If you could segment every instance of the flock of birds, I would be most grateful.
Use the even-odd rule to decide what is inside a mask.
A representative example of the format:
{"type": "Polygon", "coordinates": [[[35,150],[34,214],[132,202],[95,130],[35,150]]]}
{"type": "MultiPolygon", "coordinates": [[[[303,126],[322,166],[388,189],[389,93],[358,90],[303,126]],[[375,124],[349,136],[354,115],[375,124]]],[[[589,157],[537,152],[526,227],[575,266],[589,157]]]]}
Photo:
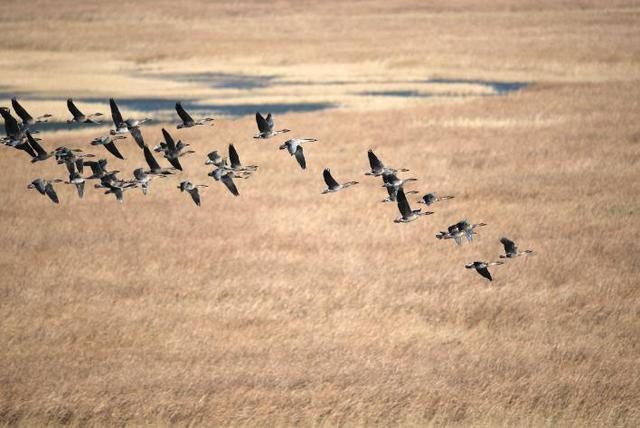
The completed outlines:
{"type": "MultiPolygon", "coordinates": [[[[46,151],[34,135],[39,132],[33,128],[36,124],[48,121],[51,115],[47,114],[33,118],[15,97],[11,99],[12,107],[20,122],[11,113],[10,108],[0,107],[0,113],[4,119],[6,135],[0,140],[3,144],[26,152],[31,158],[32,163],[44,161],[52,157],[60,164],[64,164],[69,172],[68,180],[35,178],[27,187],[47,196],[53,203],[60,203],[53,184],[62,182],[75,185],[79,198],[83,197],[86,180],[99,180],[95,188],[105,189],[105,194],[112,194],[122,203],[126,190],[138,187],[147,195],[151,180],[156,177],[163,178],[183,169],[179,158],[195,152],[180,140],[176,141],[166,129],[162,129],[164,141],[151,149],[144,141],[140,126],[151,119],[124,119],[114,99],[109,99],[113,126],[108,134],[94,138],[90,145],[101,145],[116,158],[124,159],[115,143],[130,135],[143,152],[148,169],[138,168],[133,171],[133,177],[128,179],[118,179],[119,171],[107,169],[107,159],[86,160],[97,156],[63,146],[50,152],[46,151]],[[171,164],[171,168],[162,168],[152,153],[160,153],[171,164]],[[91,174],[83,177],[85,166],[90,168],[91,174]]],[[[395,169],[384,165],[370,148],[368,155],[370,169],[365,176],[382,177],[382,187],[386,188],[388,195],[382,202],[396,202],[400,215],[394,222],[407,223],[434,212],[411,208],[406,195],[419,193],[413,190],[404,191],[404,184],[418,179],[412,178],[400,178],[397,173],[410,171],[406,169],[395,169]]],[[[208,175],[216,181],[223,183],[233,195],[240,196],[234,180],[247,178],[258,169],[256,165],[242,165],[236,148],[231,143],[228,148],[228,159],[215,150],[207,154],[206,164],[215,167],[208,175]]],[[[464,219],[437,233],[436,238],[443,240],[451,239],[458,245],[462,245],[464,239],[471,243],[479,227],[484,227],[485,223],[472,223],[464,219]]],[[[317,140],[313,138],[292,138],[278,146],[294,157],[302,169],[307,169],[303,145],[317,140]]],[[[272,115],[263,116],[256,111],[258,133],[253,136],[257,139],[267,139],[291,131],[287,129],[276,130],[272,115]]],[[[101,112],[85,115],[79,110],[72,99],[67,99],[67,107],[72,116],[66,123],[86,123],[101,124],[101,112]]],[[[181,129],[211,123],[215,119],[206,117],[195,121],[178,101],[174,107],[181,121],[176,128],[181,129]]],[[[327,187],[322,193],[333,193],[358,184],[356,180],[340,183],[334,179],[329,168],[324,168],[323,177],[327,187]]],[[[532,254],[532,250],[519,251],[514,241],[502,236],[500,241],[504,247],[505,254],[498,257],[506,259],[532,254]]],[[[482,276],[492,282],[489,266],[502,265],[503,261],[475,261],[464,266],[468,269],[474,269],[482,276]]],[[[199,188],[209,186],[182,180],[177,187],[182,192],[188,192],[196,206],[201,206],[199,188]]],[[[454,198],[454,196],[439,196],[433,191],[422,196],[417,202],[428,207],[438,202],[454,198]]]]}

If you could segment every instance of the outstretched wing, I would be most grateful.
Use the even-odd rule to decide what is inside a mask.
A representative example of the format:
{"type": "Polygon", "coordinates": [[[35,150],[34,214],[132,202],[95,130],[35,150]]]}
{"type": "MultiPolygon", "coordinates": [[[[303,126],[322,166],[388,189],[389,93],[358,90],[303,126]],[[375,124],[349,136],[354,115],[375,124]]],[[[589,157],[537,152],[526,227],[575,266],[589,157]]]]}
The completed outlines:
{"type": "MultiPolygon", "coordinates": [[[[270,125],[268,121],[258,112],[256,112],[256,120],[258,128],[261,133],[265,133],[270,131],[272,129],[272,125],[270,125]]],[[[271,116],[269,113],[268,117],[270,118],[271,116]]]]}
{"type": "Polygon", "coordinates": [[[104,147],[112,154],[117,158],[121,159],[125,159],[124,158],[118,149],[113,141],[110,142],[105,144],[104,143],[104,147]]]}
{"type": "Polygon", "coordinates": [[[26,131],[27,141],[28,139],[29,144],[37,154],[37,155],[42,156],[46,156],[47,154],[46,152],[35,139],[34,139],[29,131],[26,131]]]}
{"type": "Polygon", "coordinates": [[[227,173],[221,177],[221,181],[223,182],[230,192],[236,196],[240,195],[239,194],[239,193],[234,182],[233,181],[231,174],[227,173]]]}
{"type": "Polygon", "coordinates": [[[26,152],[32,157],[36,157],[36,154],[32,147],[30,146],[28,142],[21,142],[14,147],[17,149],[22,150],[26,152]]]}
{"type": "Polygon", "coordinates": [[[242,166],[240,161],[239,156],[233,144],[229,144],[229,153],[230,165],[232,169],[238,168],[242,166]]]}
{"type": "Polygon", "coordinates": [[[145,145],[143,149],[144,151],[144,156],[147,163],[151,171],[160,171],[161,167],[153,156],[148,146],[145,145]]]}
{"type": "Polygon", "coordinates": [[[412,211],[410,207],[407,199],[403,189],[401,188],[399,189],[398,189],[396,197],[398,208],[400,212],[403,217],[407,217],[411,215],[412,211]]]}
{"type": "Polygon", "coordinates": [[[84,116],[80,110],[76,107],[72,99],[70,97],[67,101],[67,106],[69,111],[73,116],[75,118],[83,117],[84,116]]]}
{"type": "Polygon", "coordinates": [[[195,188],[189,191],[192,199],[197,206],[200,206],[201,204],[199,192],[197,188],[195,188]]]}
{"type": "Polygon", "coordinates": [[[172,166],[178,170],[182,171],[182,167],[178,159],[179,158],[172,158],[166,157],[166,158],[172,166]]]}
{"type": "Polygon", "coordinates": [[[21,132],[20,127],[16,119],[9,113],[8,109],[2,108],[1,112],[5,122],[5,129],[7,136],[11,137],[15,137],[19,136],[21,132]]]}
{"type": "Polygon", "coordinates": [[[11,99],[12,105],[12,106],[17,115],[21,118],[24,123],[28,122],[33,120],[32,116],[22,107],[15,97],[11,99]]]}
{"type": "Polygon", "coordinates": [[[332,176],[329,168],[325,168],[323,172],[323,174],[324,180],[327,185],[329,189],[333,189],[339,187],[338,183],[332,176]]]}
{"type": "Polygon", "coordinates": [[[131,135],[133,136],[134,140],[141,149],[144,149],[145,145],[140,128],[136,127],[132,127],[130,130],[131,135]]]}
{"type": "Polygon", "coordinates": [[[45,187],[45,192],[50,199],[55,203],[59,203],[59,200],[57,195],[51,183],[47,183],[45,187]]]}
{"type": "Polygon", "coordinates": [[[192,118],[186,111],[183,107],[181,103],[182,102],[177,102],[175,106],[175,108],[179,117],[180,117],[184,124],[190,123],[194,122],[192,118]]]}
{"type": "Polygon", "coordinates": [[[372,171],[375,170],[379,170],[384,168],[384,165],[374,153],[372,149],[369,149],[368,152],[369,163],[372,171]]]}
{"type": "Polygon", "coordinates": [[[304,155],[302,145],[298,146],[295,152],[295,157],[302,169],[306,169],[306,161],[304,155]]]}
{"type": "Polygon", "coordinates": [[[492,281],[492,277],[487,267],[482,267],[484,268],[480,268],[476,269],[479,274],[484,277],[491,281],[492,281]]]}
{"type": "Polygon", "coordinates": [[[500,240],[504,247],[506,255],[512,255],[517,254],[517,246],[514,242],[509,239],[503,236],[500,240]]]}
{"type": "Polygon", "coordinates": [[[171,135],[165,130],[167,129],[162,128],[163,137],[164,137],[169,152],[175,152],[176,149],[175,142],[171,135]]]}
{"type": "Polygon", "coordinates": [[[110,107],[113,121],[115,126],[118,128],[125,126],[124,121],[117,105],[114,99],[110,97],[109,103],[110,101],[110,107]]]}

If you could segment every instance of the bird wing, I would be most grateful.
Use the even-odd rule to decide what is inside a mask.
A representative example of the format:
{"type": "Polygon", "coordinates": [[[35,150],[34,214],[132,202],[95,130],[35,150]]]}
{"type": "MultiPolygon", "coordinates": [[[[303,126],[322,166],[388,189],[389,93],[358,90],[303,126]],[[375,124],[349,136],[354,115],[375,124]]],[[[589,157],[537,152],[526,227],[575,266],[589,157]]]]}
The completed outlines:
{"type": "Polygon", "coordinates": [[[221,180],[229,190],[230,192],[236,196],[240,195],[235,184],[233,181],[231,174],[227,173],[221,177],[221,180]]]}
{"type": "Polygon", "coordinates": [[[125,159],[124,158],[118,149],[113,141],[110,142],[105,144],[104,143],[104,147],[113,155],[117,158],[121,159],[125,159]]]}
{"type": "Polygon", "coordinates": [[[84,182],[77,183],[76,186],[79,197],[80,198],[82,199],[84,194],[84,192],[85,182],[83,181],[84,182]]]}
{"type": "Polygon", "coordinates": [[[505,253],[508,255],[517,253],[517,247],[514,241],[512,241],[506,237],[502,237],[499,241],[503,244],[505,251],[505,253]]]}
{"type": "Polygon", "coordinates": [[[483,268],[478,268],[476,269],[479,274],[484,277],[491,281],[492,281],[492,277],[487,267],[481,267],[483,268]]]}
{"type": "Polygon", "coordinates": [[[369,163],[372,171],[375,170],[383,169],[384,165],[374,153],[372,149],[369,149],[368,152],[369,163]]]}
{"type": "MultiPolygon", "coordinates": [[[[272,126],[270,126],[268,121],[258,112],[256,112],[256,120],[258,128],[261,133],[265,133],[270,131],[272,128],[272,126]]],[[[270,118],[270,113],[269,116],[270,118]]]]}
{"type": "Polygon", "coordinates": [[[193,122],[192,118],[186,111],[183,107],[181,103],[182,102],[177,102],[175,106],[178,115],[185,124],[193,122]]]}
{"type": "Polygon", "coordinates": [[[304,155],[302,146],[298,146],[295,152],[295,157],[302,169],[306,169],[306,161],[304,155]]]}
{"type": "Polygon", "coordinates": [[[112,97],[109,101],[110,102],[110,106],[112,117],[114,124],[117,128],[124,126],[124,122],[123,118],[115,101],[112,97]]]}
{"type": "Polygon", "coordinates": [[[274,127],[274,123],[271,112],[270,114],[269,112],[266,118],[266,121],[270,129],[273,129],[274,127]]]}
{"type": "Polygon", "coordinates": [[[3,110],[2,113],[5,123],[5,129],[7,136],[11,137],[12,136],[19,136],[21,132],[20,127],[16,119],[7,111],[3,110]]]}
{"type": "Polygon", "coordinates": [[[162,130],[163,136],[167,145],[167,149],[171,152],[175,152],[176,150],[175,142],[171,135],[165,130],[167,129],[162,128],[162,130]]]}
{"type": "Polygon", "coordinates": [[[75,174],[75,164],[71,161],[65,161],[65,165],[70,175],[70,181],[72,176],[75,174]]]}
{"type": "Polygon", "coordinates": [[[72,99],[71,98],[67,100],[67,106],[69,111],[73,116],[75,118],[83,117],[84,116],[80,110],[76,107],[72,99]]]}
{"type": "Polygon", "coordinates": [[[32,147],[30,146],[28,142],[23,142],[15,146],[16,149],[23,150],[28,153],[31,157],[36,157],[36,154],[32,147]]]}
{"type": "Polygon", "coordinates": [[[146,146],[145,145],[140,128],[136,127],[130,128],[130,132],[138,146],[142,149],[146,146]]]}
{"type": "Polygon", "coordinates": [[[79,173],[81,174],[83,173],[84,165],[84,161],[82,158],[78,158],[75,162],[76,167],[79,173]]]}
{"type": "Polygon", "coordinates": [[[330,189],[333,189],[339,187],[338,183],[332,176],[329,168],[325,168],[323,172],[324,181],[330,189]]]}
{"type": "Polygon", "coordinates": [[[178,170],[182,171],[182,167],[177,157],[166,157],[165,155],[165,157],[169,162],[172,166],[178,170]]]}
{"type": "Polygon", "coordinates": [[[143,149],[144,151],[144,156],[147,163],[151,171],[157,171],[161,170],[161,167],[153,156],[148,146],[145,145],[143,149]]]}
{"type": "Polygon", "coordinates": [[[412,211],[409,204],[403,189],[399,188],[401,189],[398,189],[396,197],[398,208],[400,212],[403,217],[407,217],[411,215],[412,211]]]}
{"type": "Polygon", "coordinates": [[[37,155],[46,156],[47,154],[46,152],[40,145],[33,137],[29,131],[26,131],[27,140],[28,140],[30,146],[34,149],[37,154],[37,155]]]}
{"type": "Polygon", "coordinates": [[[229,153],[230,165],[232,169],[238,168],[242,166],[240,161],[239,156],[233,144],[229,144],[229,153]]]}
{"type": "Polygon", "coordinates": [[[192,199],[197,206],[199,206],[201,205],[199,192],[197,188],[195,188],[189,191],[192,199]]]}
{"type": "Polygon", "coordinates": [[[51,183],[47,183],[45,187],[45,192],[50,199],[55,203],[59,203],[59,200],[57,195],[51,183]]]}
{"type": "Polygon", "coordinates": [[[12,106],[17,115],[25,122],[32,120],[33,120],[32,116],[22,107],[15,97],[11,99],[12,105],[12,106]]]}

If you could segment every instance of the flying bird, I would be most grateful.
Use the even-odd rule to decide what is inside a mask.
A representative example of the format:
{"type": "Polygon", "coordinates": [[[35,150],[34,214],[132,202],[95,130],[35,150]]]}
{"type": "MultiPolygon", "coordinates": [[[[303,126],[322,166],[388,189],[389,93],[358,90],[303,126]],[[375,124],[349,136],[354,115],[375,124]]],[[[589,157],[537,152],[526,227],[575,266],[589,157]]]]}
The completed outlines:
{"type": "Polygon", "coordinates": [[[401,216],[394,220],[395,223],[407,223],[417,219],[418,217],[433,214],[433,212],[425,211],[427,212],[421,212],[422,209],[412,210],[405,195],[404,191],[401,187],[397,192],[397,196],[396,196],[398,208],[400,212],[401,216]]]}
{"type": "Polygon", "coordinates": [[[96,138],[91,141],[91,145],[101,145],[105,147],[105,149],[117,158],[124,159],[123,155],[120,152],[115,144],[116,139],[117,140],[123,139],[127,138],[123,135],[104,135],[96,138]]]}
{"type": "Polygon", "coordinates": [[[66,164],[69,173],[69,181],[65,182],[65,184],[74,184],[76,188],[79,198],[82,199],[84,194],[85,180],[81,175],[81,174],[77,169],[76,164],[72,162],[66,164]]]}
{"type": "Polygon", "coordinates": [[[352,181],[346,182],[341,184],[336,181],[332,176],[329,168],[325,168],[323,172],[323,177],[327,187],[322,193],[323,194],[335,192],[339,191],[339,190],[347,188],[354,185],[359,183],[356,181],[352,181]]]}
{"type": "Polygon", "coordinates": [[[53,116],[50,114],[46,114],[39,116],[34,119],[18,101],[15,97],[11,99],[12,105],[15,112],[22,120],[23,127],[27,127],[34,124],[39,123],[47,122],[49,118],[53,116]]]}
{"type": "Polygon", "coordinates": [[[51,201],[57,204],[59,203],[59,199],[53,187],[53,183],[58,183],[63,180],[57,179],[51,181],[42,179],[43,178],[37,178],[30,183],[27,187],[29,189],[36,189],[41,195],[45,195],[49,197],[51,201]]]}
{"type": "Polygon", "coordinates": [[[303,151],[302,145],[303,143],[314,142],[318,140],[311,138],[304,138],[300,139],[296,138],[285,141],[279,148],[280,150],[287,149],[290,155],[295,157],[302,169],[306,169],[306,162],[303,151]]]}
{"type": "Polygon", "coordinates": [[[424,204],[428,206],[429,206],[436,202],[446,200],[452,199],[455,197],[453,196],[444,196],[438,197],[436,193],[434,192],[429,192],[431,193],[427,193],[420,199],[418,201],[419,204],[424,204]]]}
{"type": "Polygon", "coordinates": [[[482,261],[475,261],[471,263],[465,264],[465,268],[470,269],[474,269],[482,276],[492,282],[492,276],[488,269],[489,266],[498,265],[504,264],[499,261],[489,263],[482,261]]]}
{"type": "Polygon", "coordinates": [[[256,112],[256,120],[259,132],[253,137],[256,139],[266,139],[282,133],[290,132],[289,128],[275,131],[274,128],[274,121],[270,112],[265,119],[259,112],[256,112]]]}
{"type": "Polygon", "coordinates": [[[199,125],[203,125],[208,122],[215,120],[212,118],[205,118],[194,121],[192,117],[187,113],[183,106],[181,102],[177,102],[175,106],[178,115],[182,121],[182,123],[177,125],[177,129],[186,128],[195,126],[199,125]]]}
{"type": "Polygon", "coordinates": [[[31,147],[35,153],[35,155],[30,162],[34,163],[39,161],[43,161],[53,156],[54,156],[55,152],[49,152],[51,153],[46,152],[38,142],[34,139],[29,130],[28,129],[25,133],[28,142],[31,147]]]}
{"type": "Polygon", "coordinates": [[[189,193],[192,199],[197,206],[201,205],[200,197],[198,189],[200,187],[209,187],[206,185],[200,185],[202,184],[196,185],[193,184],[189,181],[182,181],[177,187],[181,192],[185,191],[189,193]]]}
{"type": "Polygon", "coordinates": [[[258,166],[254,165],[243,166],[240,161],[238,153],[233,144],[229,144],[228,150],[229,154],[230,165],[230,169],[236,172],[243,172],[249,174],[257,170],[258,166]]]}
{"type": "Polygon", "coordinates": [[[131,133],[138,144],[138,145],[142,145],[140,143],[132,131],[134,129],[139,130],[139,126],[146,122],[150,120],[149,118],[141,119],[143,120],[131,119],[123,120],[123,117],[114,99],[111,98],[109,99],[112,118],[114,125],[115,129],[110,131],[111,135],[131,133]]]}
{"type": "Polygon", "coordinates": [[[181,153],[181,149],[187,146],[180,141],[177,142],[180,144],[180,149],[172,137],[166,129],[162,128],[162,131],[165,142],[160,145],[160,151],[164,152],[164,156],[171,164],[175,168],[182,171],[182,167],[179,161],[179,157],[187,153],[181,153]]]}
{"type": "Polygon", "coordinates": [[[104,115],[102,113],[98,112],[88,115],[83,114],[77,107],[70,97],[67,101],[67,107],[73,118],[67,121],[68,124],[77,123],[86,123],[101,124],[101,122],[94,117],[99,117],[104,115]]]}
{"type": "Polygon", "coordinates": [[[233,180],[233,172],[224,167],[219,167],[207,174],[217,181],[221,181],[228,189],[234,196],[239,196],[239,193],[235,184],[233,180]]]}
{"type": "Polygon", "coordinates": [[[160,166],[154,157],[151,151],[148,146],[144,146],[144,156],[147,163],[150,169],[144,173],[155,175],[169,175],[173,173],[170,170],[165,168],[161,168],[160,166]]]}
{"type": "Polygon", "coordinates": [[[386,168],[380,160],[375,154],[372,149],[368,149],[368,156],[370,167],[370,172],[366,172],[365,175],[370,176],[379,176],[385,173],[407,172],[410,170],[402,168],[398,170],[391,168],[386,168]]]}
{"type": "Polygon", "coordinates": [[[500,255],[499,258],[513,258],[524,255],[531,254],[533,253],[533,250],[527,250],[519,252],[517,246],[515,242],[503,236],[500,240],[504,247],[505,255],[500,255]]]}

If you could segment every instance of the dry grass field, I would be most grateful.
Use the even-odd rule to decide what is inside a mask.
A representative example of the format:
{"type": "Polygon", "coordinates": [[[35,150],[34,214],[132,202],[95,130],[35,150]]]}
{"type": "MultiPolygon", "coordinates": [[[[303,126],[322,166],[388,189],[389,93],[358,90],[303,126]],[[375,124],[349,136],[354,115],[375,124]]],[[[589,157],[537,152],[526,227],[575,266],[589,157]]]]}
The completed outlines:
{"type": "MultiPolygon", "coordinates": [[[[177,1],[95,2],[4,0],[0,6],[0,106],[16,94],[33,113],[52,112],[59,123],[67,118],[64,100],[73,96],[83,110],[108,112],[107,97],[121,98],[124,116],[149,116],[157,120],[142,129],[148,144],[157,144],[164,126],[198,152],[183,159],[184,172],[164,180],[155,179],[146,198],[138,189],[126,192],[123,205],[89,185],[82,201],[71,185],[58,184],[59,206],[25,187],[34,177],[66,178],[66,170],[53,161],[31,164],[23,152],[0,146],[0,425],[41,425],[354,426],[640,426],[640,4],[633,1],[360,1],[238,2],[177,1]],[[435,213],[408,224],[393,224],[398,207],[380,202],[386,194],[379,179],[364,176],[370,147],[388,164],[411,169],[413,189],[457,196],[434,206],[435,213]],[[206,175],[205,153],[235,143],[244,163],[261,165],[255,176],[238,182],[238,199],[206,175]],[[537,253],[493,268],[493,284],[463,267],[466,262],[498,259],[503,234],[537,253]],[[176,130],[171,108],[178,98],[216,117],[215,126],[176,130]],[[458,247],[433,235],[462,218],[487,223],[473,243],[458,247]],[[265,141],[254,140],[254,111],[275,111],[276,125],[294,132],[265,141]],[[304,147],[309,169],[303,171],[278,145],[288,136],[320,139],[304,147]],[[361,184],[336,194],[323,195],[322,168],[330,167],[338,181],[358,180],[361,184]],[[205,184],[200,209],[175,187],[182,178],[205,184]],[[519,90],[501,92],[499,84],[523,83],[519,90]]],[[[62,125],[40,134],[48,150],[64,144],[101,155],[126,178],[145,161],[131,138],[121,145],[125,162],[88,143],[108,127],[69,129],[62,125]]]]}

